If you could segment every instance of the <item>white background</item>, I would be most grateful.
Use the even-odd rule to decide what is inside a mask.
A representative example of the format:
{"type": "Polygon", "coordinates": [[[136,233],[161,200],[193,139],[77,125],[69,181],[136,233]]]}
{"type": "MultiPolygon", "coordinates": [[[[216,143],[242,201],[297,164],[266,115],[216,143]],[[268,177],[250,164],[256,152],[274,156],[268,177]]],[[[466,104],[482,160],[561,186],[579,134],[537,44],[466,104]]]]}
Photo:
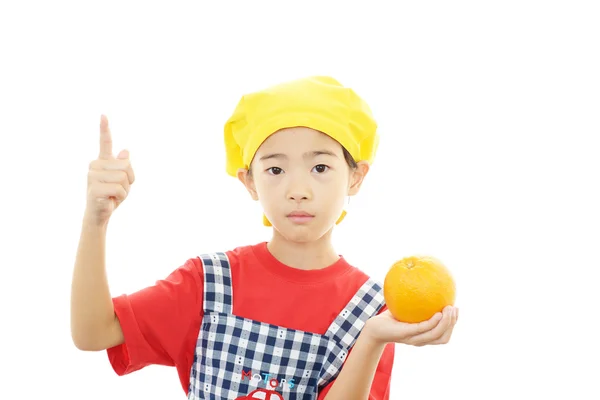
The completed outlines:
{"type": "Polygon", "coordinates": [[[261,210],[238,181],[225,174],[222,126],[242,94],[285,80],[316,74],[331,75],[354,89],[369,103],[380,125],[381,147],[362,192],[350,202],[347,219],[335,230],[336,251],[380,280],[394,260],[420,252],[439,257],[456,275],[460,319],[449,345],[414,348],[398,344],[392,384],[392,399],[465,399],[600,398],[596,381],[599,371],[598,290],[600,236],[598,139],[600,135],[600,14],[593,1],[413,2],[253,2],[29,2],[5,1],[0,7],[1,252],[1,398],[185,399],[174,368],[152,366],[125,377],[116,377],[104,353],[79,352],[71,342],[69,323],[70,283],[85,204],[87,165],[97,157],[100,113],[107,114],[112,128],[115,154],[128,148],[137,178],[127,201],[115,212],[108,229],[107,265],[112,295],[135,291],[165,277],[187,259],[207,251],[225,250],[269,239],[269,229],[261,226],[261,210]]]}

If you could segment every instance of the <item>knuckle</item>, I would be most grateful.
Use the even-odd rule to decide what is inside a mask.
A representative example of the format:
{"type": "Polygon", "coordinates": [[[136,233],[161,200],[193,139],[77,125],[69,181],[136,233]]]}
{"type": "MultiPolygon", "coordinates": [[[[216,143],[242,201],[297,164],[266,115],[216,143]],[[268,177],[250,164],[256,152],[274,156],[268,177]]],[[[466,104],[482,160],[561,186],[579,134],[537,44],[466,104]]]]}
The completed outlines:
{"type": "Polygon", "coordinates": [[[97,160],[92,160],[89,165],[89,168],[92,170],[97,170],[102,168],[102,160],[96,159],[97,160]]]}
{"type": "Polygon", "coordinates": [[[96,185],[99,180],[97,171],[96,171],[93,170],[88,173],[88,185],[96,185]]]}
{"type": "Polygon", "coordinates": [[[124,183],[120,183],[116,185],[116,194],[122,199],[124,199],[127,195],[127,191],[123,184],[124,183]]]}
{"type": "Polygon", "coordinates": [[[125,172],[123,171],[121,174],[121,178],[120,182],[126,190],[127,190],[130,184],[129,177],[129,175],[125,172]]]}
{"type": "Polygon", "coordinates": [[[91,185],[97,185],[101,180],[101,175],[98,170],[93,170],[89,172],[88,177],[88,183],[91,185]]]}

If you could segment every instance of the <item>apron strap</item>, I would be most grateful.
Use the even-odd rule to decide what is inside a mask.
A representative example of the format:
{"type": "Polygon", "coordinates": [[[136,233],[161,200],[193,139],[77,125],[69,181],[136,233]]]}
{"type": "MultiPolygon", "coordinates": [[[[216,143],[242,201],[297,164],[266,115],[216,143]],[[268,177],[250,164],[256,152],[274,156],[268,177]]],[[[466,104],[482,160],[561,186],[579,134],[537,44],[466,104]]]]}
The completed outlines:
{"type": "Polygon", "coordinates": [[[231,276],[228,258],[226,254],[222,252],[210,253],[199,256],[204,266],[204,296],[203,307],[204,313],[215,312],[231,314],[233,306],[231,276]]]}
{"type": "Polygon", "coordinates": [[[358,291],[336,318],[327,330],[325,336],[332,338],[345,348],[349,348],[353,346],[368,319],[376,315],[385,304],[383,293],[382,285],[373,279],[369,278],[358,291]]]}

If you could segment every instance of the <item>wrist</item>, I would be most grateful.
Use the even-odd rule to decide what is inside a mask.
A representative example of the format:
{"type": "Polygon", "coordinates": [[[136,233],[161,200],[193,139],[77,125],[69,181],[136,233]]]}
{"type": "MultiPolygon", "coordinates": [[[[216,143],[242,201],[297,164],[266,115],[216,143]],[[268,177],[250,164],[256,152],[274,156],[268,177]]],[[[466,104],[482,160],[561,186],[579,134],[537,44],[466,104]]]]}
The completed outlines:
{"type": "Polygon", "coordinates": [[[368,320],[365,325],[358,339],[362,338],[364,342],[366,342],[372,347],[376,349],[379,348],[383,349],[388,343],[384,340],[380,339],[375,333],[371,320],[368,320]]]}
{"type": "Polygon", "coordinates": [[[92,214],[85,211],[82,221],[83,229],[87,231],[104,231],[107,229],[108,221],[100,221],[92,214]]]}

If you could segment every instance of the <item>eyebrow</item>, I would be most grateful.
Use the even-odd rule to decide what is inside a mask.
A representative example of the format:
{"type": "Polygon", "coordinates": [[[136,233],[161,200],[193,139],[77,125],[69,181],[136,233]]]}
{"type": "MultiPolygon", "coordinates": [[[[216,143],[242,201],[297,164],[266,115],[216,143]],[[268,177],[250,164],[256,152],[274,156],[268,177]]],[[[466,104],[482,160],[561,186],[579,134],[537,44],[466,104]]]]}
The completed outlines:
{"type": "MultiPolygon", "coordinates": [[[[313,151],[307,152],[303,154],[303,158],[312,158],[316,157],[320,155],[326,155],[334,157],[338,156],[334,153],[330,151],[326,150],[316,150],[318,151],[313,151]]],[[[270,159],[288,159],[288,155],[281,153],[271,153],[273,154],[268,154],[261,157],[260,156],[260,161],[262,161],[270,159]]]]}

